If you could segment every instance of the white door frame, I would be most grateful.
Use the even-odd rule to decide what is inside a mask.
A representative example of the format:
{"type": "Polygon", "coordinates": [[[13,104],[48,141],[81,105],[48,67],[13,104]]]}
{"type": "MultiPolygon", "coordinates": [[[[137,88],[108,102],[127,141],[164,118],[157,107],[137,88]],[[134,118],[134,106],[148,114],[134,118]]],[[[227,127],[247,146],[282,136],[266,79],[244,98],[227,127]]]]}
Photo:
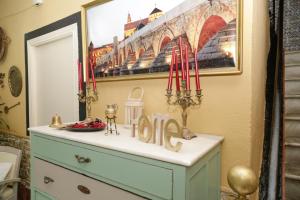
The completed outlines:
{"type": "MultiPolygon", "coordinates": [[[[72,37],[73,49],[72,56],[73,54],[73,66],[78,66],[77,65],[78,57],[78,30],[77,23],[75,23],[65,27],[46,34],[32,39],[27,41],[27,45],[28,67],[28,91],[29,121],[29,127],[37,125],[37,119],[35,107],[36,103],[36,96],[35,85],[36,78],[34,70],[36,64],[35,61],[35,51],[40,45],[44,45],[67,37],[72,37]]],[[[74,87],[69,89],[73,89],[74,97],[72,103],[74,107],[73,112],[74,119],[79,120],[79,103],[76,96],[78,89],[78,82],[74,81],[74,87]]],[[[74,80],[78,80],[78,73],[75,67],[73,72],[74,80]]],[[[59,101],[59,96],[57,100],[59,101]]]]}

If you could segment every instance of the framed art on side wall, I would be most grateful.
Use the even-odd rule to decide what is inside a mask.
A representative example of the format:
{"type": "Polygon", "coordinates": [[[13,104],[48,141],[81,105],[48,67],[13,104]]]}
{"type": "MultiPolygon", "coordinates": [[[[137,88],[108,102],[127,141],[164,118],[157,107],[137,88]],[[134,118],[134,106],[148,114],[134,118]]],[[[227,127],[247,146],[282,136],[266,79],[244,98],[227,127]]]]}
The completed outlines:
{"type": "Polygon", "coordinates": [[[195,51],[197,61],[200,67],[200,74],[207,75],[241,74],[242,36],[241,24],[242,20],[242,0],[148,0],[140,4],[138,0],[130,0],[126,1],[120,0],[109,1],[105,0],[97,0],[82,6],[82,12],[84,33],[83,44],[86,56],[88,51],[95,61],[94,73],[98,80],[105,81],[134,79],[157,78],[167,77],[171,61],[172,51],[173,47],[178,56],[179,64],[181,60],[180,52],[186,49],[190,69],[193,70],[195,61],[195,51]]]}

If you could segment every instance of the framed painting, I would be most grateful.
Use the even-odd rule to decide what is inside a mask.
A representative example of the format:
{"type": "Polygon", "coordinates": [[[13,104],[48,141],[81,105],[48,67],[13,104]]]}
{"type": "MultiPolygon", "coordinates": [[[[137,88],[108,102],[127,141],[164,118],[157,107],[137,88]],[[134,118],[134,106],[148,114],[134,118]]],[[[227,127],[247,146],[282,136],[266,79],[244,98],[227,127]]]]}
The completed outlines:
{"type": "Polygon", "coordinates": [[[85,55],[92,56],[95,61],[94,69],[94,73],[98,80],[103,81],[138,79],[167,77],[170,66],[172,54],[172,49],[174,48],[180,64],[181,63],[180,54],[183,45],[185,47],[183,51],[187,56],[184,62],[188,61],[192,73],[196,60],[200,69],[200,74],[205,75],[214,75],[241,74],[242,70],[242,32],[241,28],[242,16],[242,0],[147,0],[142,3],[138,0],[115,0],[111,1],[105,0],[97,0],[82,6],[83,29],[83,46],[85,50],[85,55]]]}

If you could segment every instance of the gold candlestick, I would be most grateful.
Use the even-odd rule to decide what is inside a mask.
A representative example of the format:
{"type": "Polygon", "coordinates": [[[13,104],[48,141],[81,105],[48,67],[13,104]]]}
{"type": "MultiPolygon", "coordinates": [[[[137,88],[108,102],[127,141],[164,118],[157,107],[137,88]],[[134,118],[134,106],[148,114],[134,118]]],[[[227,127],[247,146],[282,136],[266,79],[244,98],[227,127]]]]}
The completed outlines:
{"type": "Polygon", "coordinates": [[[87,104],[87,116],[85,120],[83,121],[89,121],[87,122],[93,121],[93,118],[91,116],[91,104],[92,102],[96,102],[98,99],[98,95],[97,91],[93,90],[92,91],[89,85],[86,88],[86,95],[84,94],[82,90],[80,90],[78,94],[78,98],[79,102],[84,103],[86,102],[87,104]]]}
{"type": "Polygon", "coordinates": [[[167,95],[166,93],[167,99],[167,103],[170,105],[179,105],[182,109],[182,134],[183,138],[189,140],[196,136],[191,130],[187,128],[187,109],[192,106],[195,106],[200,105],[201,101],[202,94],[202,90],[196,90],[195,99],[191,96],[191,90],[187,90],[186,87],[186,83],[184,79],[182,82],[181,91],[176,91],[176,99],[172,101],[173,93],[172,95],[172,90],[168,90],[167,88],[167,95]]]}

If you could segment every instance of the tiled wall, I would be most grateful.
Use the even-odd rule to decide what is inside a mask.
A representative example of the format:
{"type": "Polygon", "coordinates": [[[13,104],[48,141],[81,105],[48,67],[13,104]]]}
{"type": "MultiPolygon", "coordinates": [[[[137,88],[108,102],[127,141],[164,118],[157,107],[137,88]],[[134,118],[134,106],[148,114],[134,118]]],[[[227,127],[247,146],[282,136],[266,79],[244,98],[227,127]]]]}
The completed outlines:
{"type": "Polygon", "coordinates": [[[22,180],[22,185],[23,185],[28,188],[30,187],[30,140],[26,138],[22,138],[17,136],[0,131],[0,145],[5,146],[9,146],[17,148],[22,150],[22,157],[20,169],[20,173],[19,175],[22,180]]]}

